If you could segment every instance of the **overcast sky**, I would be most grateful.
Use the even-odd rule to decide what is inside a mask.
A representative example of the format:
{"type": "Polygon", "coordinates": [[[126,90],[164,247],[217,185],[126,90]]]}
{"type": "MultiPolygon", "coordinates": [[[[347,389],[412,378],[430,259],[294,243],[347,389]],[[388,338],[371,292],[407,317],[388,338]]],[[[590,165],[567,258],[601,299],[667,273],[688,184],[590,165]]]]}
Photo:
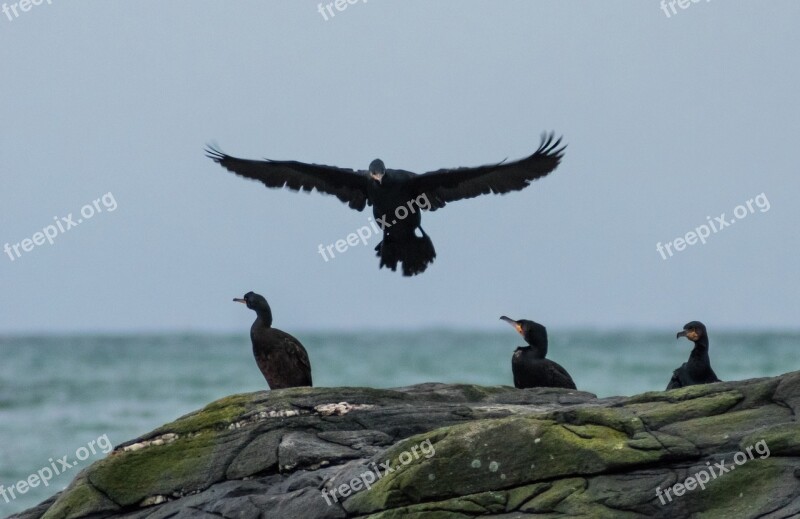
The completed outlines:
{"type": "Polygon", "coordinates": [[[696,318],[712,327],[797,328],[800,195],[797,142],[800,131],[799,2],[701,1],[667,16],[656,0],[589,2],[436,0],[359,0],[325,19],[314,1],[270,2],[70,2],[55,0],[0,16],[0,180],[0,247],[13,247],[0,255],[0,329],[1,333],[166,330],[246,331],[254,316],[230,300],[254,289],[271,302],[277,326],[289,330],[339,328],[497,327],[502,313],[563,327],[674,327],[696,318]],[[541,131],[561,133],[569,146],[558,170],[521,192],[456,202],[422,218],[439,256],[424,274],[411,279],[378,267],[373,240],[325,262],[317,250],[366,225],[371,212],[355,212],[331,196],[274,190],[232,175],[203,156],[204,144],[215,141],[225,152],[242,157],[289,159],[363,169],[377,156],[393,167],[420,172],[451,166],[471,166],[528,155],[538,146],[541,131]],[[722,215],[737,222],[670,256],[656,249],[722,215]],[[58,222],[63,227],[51,244],[35,234],[58,222]]]}

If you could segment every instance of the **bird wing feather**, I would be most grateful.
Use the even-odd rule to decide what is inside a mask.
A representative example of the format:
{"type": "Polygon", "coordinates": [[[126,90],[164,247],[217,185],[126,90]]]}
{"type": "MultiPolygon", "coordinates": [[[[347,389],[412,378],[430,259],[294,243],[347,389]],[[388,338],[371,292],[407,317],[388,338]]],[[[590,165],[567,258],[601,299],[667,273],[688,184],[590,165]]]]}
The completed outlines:
{"type": "Polygon", "coordinates": [[[569,385],[571,389],[577,389],[573,379],[564,367],[557,363],[553,361],[551,365],[554,370],[560,374],[563,378],[565,383],[569,385]]]}
{"type": "Polygon", "coordinates": [[[299,382],[305,385],[312,386],[311,367],[307,352],[299,341],[289,334],[284,332],[284,336],[282,345],[286,353],[285,357],[287,361],[287,371],[293,373],[300,373],[304,374],[304,380],[299,382]],[[307,373],[307,379],[305,376],[307,373]]]}
{"type": "Polygon", "coordinates": [[[292,190],[309,192],[315,189],[322,193],[333,195],[353,208],[359,211],[363,210],[368,202],[367,193],[369,176],[364,172],[359,172],[349,169],[291,161],[261,160],[242,159],[229,156],[210,144],[206,149],[206,155],[226,169],[240,176],[260,181],[270,188],[279,188],[286,187],[292,190]]]}
{"type": "Polygon", "coordinates": [[[447,168],[418,175],[412,180],[416,195],[427,195],[432,210],[443,207],[449,202],[476,197],[483,194],[502,194],[523,189],[529,185],[532,181],[545,176],[554,170],[559,164],[566,146],[560,146],[561,138],[554,139],[554,134],[543,135],[540,147],[531,156],[512,162],[504,162],[476,167],[447,168]]]}
{"type": "Polygon", "coordinates": [[[681,376],[682,371],[685,367],[685,363],[682,366],[674,371],[666,390],[678,389],[684,387],[684,383],[681,376]]]}

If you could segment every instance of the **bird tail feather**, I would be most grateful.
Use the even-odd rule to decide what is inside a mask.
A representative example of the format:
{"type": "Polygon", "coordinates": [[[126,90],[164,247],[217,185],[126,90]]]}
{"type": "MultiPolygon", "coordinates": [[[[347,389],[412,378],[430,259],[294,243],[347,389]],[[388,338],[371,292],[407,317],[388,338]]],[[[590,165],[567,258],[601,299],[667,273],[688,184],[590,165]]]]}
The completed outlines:
{"type": "Polygon", "coordinates": [[[381,258],[380,267],[386,267],[396,272],[398,263],[402,263],[403,276],[413,276],[424,272],[429,264],[433,262],[436,256],[435,249],[431,240],[420,226],[421,236],[417,236],[413,233],[409,235],[399,235],[385,234],[383,239],[375,248],[377,256],[381,258]]]}

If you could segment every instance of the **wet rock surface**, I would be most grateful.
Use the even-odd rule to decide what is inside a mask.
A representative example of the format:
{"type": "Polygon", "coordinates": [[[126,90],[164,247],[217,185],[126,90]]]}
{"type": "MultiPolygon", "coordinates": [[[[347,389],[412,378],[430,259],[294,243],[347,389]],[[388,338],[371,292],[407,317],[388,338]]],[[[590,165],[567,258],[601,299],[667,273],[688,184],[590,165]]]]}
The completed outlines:
{"type": "Polygon", "coordinates": [[[395,389],[345,388],[299,388],[230,396],[116,448],[108,457],[83,470],[65,491],[34,508],[12,517],[23,519],[121,518],[138,519],[195,518],[431,518],[552,518],[563,517],[608,518],[670,517],[782,518],[800,515],[800,427],[795,419],[800,400],[800,371],[779,377],[697,386],[673,391],[600,399],[589,393],[570,390],[427,384],[395,389]]]}

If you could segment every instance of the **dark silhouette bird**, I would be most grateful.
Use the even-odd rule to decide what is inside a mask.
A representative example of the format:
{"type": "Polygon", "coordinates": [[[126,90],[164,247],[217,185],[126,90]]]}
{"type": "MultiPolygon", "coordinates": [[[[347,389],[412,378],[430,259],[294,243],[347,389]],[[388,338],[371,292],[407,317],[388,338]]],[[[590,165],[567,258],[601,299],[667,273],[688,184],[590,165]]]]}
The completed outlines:
{"type": "Polygon", "coordinates": [[[272,312],[266,299],[262,296],[251,291],[246,294],[243,299],[236,298],[232,301],[246,304],[248,308],[256,312],[257,317],[250,330],[250,335],[256,362],[271,389],[277,389],[306,386],[312,386],[311,368],[307,352],[301,343],[294,337],[278,329],[272,327],[272,312]]]}
{"type": "Polygon", "coordinates": [[[666,389],[670,390],[693,385],[711,383],[720,381],[711,367],[709,355],[709,341],[705,325],[698,321],[693,321],[686,324],[681,332],[677,332],[676,339],[685,337],[694,343],[694,347],[687,362],[673,372],[673,375],[666,389]]]}
{"type": "Polygon", "coordinates": [[[512,357],[512,370],[515,387],[520,389],[538,387],[552,387],[576,389],[576,385],[569,374],[562,366],[555,362],[545,358],[548,350],[548,340],[546,328],[541,324],[528,320],[522,320],[516,321],[505,316],[499,318],[512,325],[530,346],[517,348],[512,357]]]}
{"type": "Polygon", "coordinates": [[[423,272],[436,256],[433,243],[421,227],[421,211],[441,209],[446,203],[490,193],[503,194],[525,188],[534,180],[546,176],[559,165],[565,147],[551,134],[543,136],[541,145],[532,155],[516,161],[473,167],[442,169],[421,174],[395,169],[387,169],[380,159],[373,160],[367,172],[291,161],[261,160],[249,160],[232,157],[211,146],[206,149],[207,156],[235,174],[260,181],[270,188],[286,187],[295,191],[317,191],[332,195],[360,212],[369,204],[373,206],[373,214],[384,238],[375,248],[381,268],[385,266],[395,271],[400,262],[404,276],[412,276],[423,272]]]}

